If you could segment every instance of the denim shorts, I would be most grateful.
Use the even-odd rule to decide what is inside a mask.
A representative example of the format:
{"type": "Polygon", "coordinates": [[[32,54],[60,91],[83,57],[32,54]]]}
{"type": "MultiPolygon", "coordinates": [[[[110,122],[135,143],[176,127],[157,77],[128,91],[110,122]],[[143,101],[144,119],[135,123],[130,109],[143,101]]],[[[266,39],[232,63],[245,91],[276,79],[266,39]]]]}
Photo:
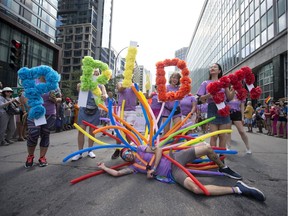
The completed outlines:
{"type": "Polygon", "coordinates": [[[212,121],[209,123],[217,125],[227,124],[231,122],[230,117],[231,116],[224,117],[219,115],[218,113],[218,109],[215,103],[209,103],[208,106],[207,118],[210,118],[215,116],[216,118],[212,121]]]}

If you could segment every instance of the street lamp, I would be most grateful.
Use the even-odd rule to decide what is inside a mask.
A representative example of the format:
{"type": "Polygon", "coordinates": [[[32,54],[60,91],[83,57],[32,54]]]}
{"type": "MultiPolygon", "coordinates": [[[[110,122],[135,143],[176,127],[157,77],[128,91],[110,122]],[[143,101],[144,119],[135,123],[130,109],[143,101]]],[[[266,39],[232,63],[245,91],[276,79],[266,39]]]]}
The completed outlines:
{"type": "MultiPolygon", "coordinates": [[[[117,68],[117,66],[118,58],[121,52],[126,49],[130,47],[128,46],[126,47],[125,47],[122,49],[120,51],[117,55],[114,62],[114,68],[115,66],[114,71],[114,78],[116,78],[117,68]]],[[[136,46],[139,47],[139,45],[136,46]]]]}
{"type": "MultiPolygon", "coordinates": [[[[128,46],[126,47],[124,47],[124,48],[120,50],[115,59],[114,64],[114,95],[116,96],[117,91],[116,84],[116,80],[117,66],[118,58],[123,50],[127,49],[128,48],[130,47],[128,46]]],[[[139,47],[138,43],[137,46],[138,47],[139,47]]]]}

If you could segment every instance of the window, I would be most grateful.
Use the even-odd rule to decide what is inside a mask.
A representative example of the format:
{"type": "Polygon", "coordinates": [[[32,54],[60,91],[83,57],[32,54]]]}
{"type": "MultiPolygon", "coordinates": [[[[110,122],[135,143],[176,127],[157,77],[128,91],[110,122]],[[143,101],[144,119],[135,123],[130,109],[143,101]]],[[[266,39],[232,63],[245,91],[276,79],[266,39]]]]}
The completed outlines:
{"type": "Polygon", "coordinates": [[[260,97],[259,99],[261,103],[270,95],[272,98],[273,96],[273,65],[274,64],[270,63],[261,68],[258,75],[259,79],[258,78],[257,85],[261,88],[263,92],[260,97]]]}
{"type": "Polygon", "coordinates": [[[75,41],[82,41],[83,39],[83,35],[75,35],[75,41]]]}
{"type": "Polygon", "coordinates": [[[270,25],[273,21],[273,8],[269,9],[269,11],[267,13],[267,25],[270,25]]]}
{"type": "Polygon", "coordinates": [[[263,1],[261,4],[260,8],[261,10],[261,17],[265,12],[266,14],[266,1],[263,1]]]}
{"type": "Polygon", "coordinates": [[[255,21],[254,16],[254,12],[250,17],[250,25],[253,25],[255,21]]]}
{"type": "Polygon", "coordinates": [[[279,32],[284,31],[282,30],[286,29],[286,21],[285,12],[280,18],[279,16],[279,21],[278,26],[279,32]]]}
{"type": "Polygon", "coordinates": [[[70,62],[70,58],[68,59],[63,59],[63,64],[65,65],[70,64],[71,60],[70,62]]]}
{"type": "Polygon", "coordinates": [[[251,53],[255,51],[255,40],[252,40],[250,43],[250,45],[251,53]]]}
{"type": "Polygon", "coordinates": [[[261,31],[262,31],[267,28],[267,23],[266,14],[262,17],[261,18],[261,31]]]}
{"type": "Polygon", "coordinates": [[[80,49],[82,47],[82,43],[80,42],[75,42],[74,45],[74,49],[80,49]]]}
{"type": "Polygon", "coordinates": [[[72,35],[70,36],[65,36],[65,41],[68,42],[72,41],[73,40],[73,36],[72,35]]]}
{"type": "Polygon", "coordinates": [[[72,48],[72,44],[70,43],[65,43],[64,45],[64,49],[71,49],[72,48]]]}
{"type": "Polygon", "coordinates": [[[71,57],[72,56],[72,52],[70,51],[64,51],[64,57],[71,57]]]}
{"type": "Polygon", "coordinates": [[[75,31],[76,31],[77,34],[82,33],[83,30],[82,27],[77,27],[75,31]]]}
{"type": "Polygon", "coordinates": [[[259,20],[260,16],[259,8],[258,7],[255,11],[255,22],[259,20]]]}
{"type": "Polygon", "coordinates": [[[267,41],[267,30],[265,29],[261,34],[261,41],[262,45],[266,43],[267,41]]]}
{"type": "Polygon", "coordinates": [[[250,30],[250,35],[251,39],[254,39],[255,35],[255,26],[252,26],[250,30]]]}
{"type": "Polygon", "coordinates": [[[81,52],[82,54],[81,50],[75,50],[74,52],[74,56],[81,56],[81,52]]]}
{"type": "Polygon", "coordinates": [[[255,47],[257,50],[260,46],[260,35],[258,35],[255,40],[255,47]]]}
{"type": "Polygon", "coordinates": [[[267,9],[268,9],[273,6],[273,0],[267,0],[267,9]]]}
{"type": "Polygon", "coordinates": [[[73,58],[73,64],[80,64],[81,62],[81,58],[73,58]]]}
{"type": "Polygon", "coordinates": [[[277,4],[278,8],[277,6],[278,10],[278,17],[281,16],[284,12],[285,14],[286,5],[285,4],[285,0],[278,0],[277,4]]]}
{"type": "Polygon", "coordinates": [[[63,67],[63,72],[66,73],[70,72],[70,66],[67,66],[63,67]]]}
{"type": "Polygon", "coordinates": [[[81,70],[81,66],[73,66],[73,71],[77,71],[81,70]]]}
{"type": "Polygon", "coordinates": [[[258,36],[256,35],[260,34],[260,21],[258,21],[255,25],[255,35],[258,36]]]}

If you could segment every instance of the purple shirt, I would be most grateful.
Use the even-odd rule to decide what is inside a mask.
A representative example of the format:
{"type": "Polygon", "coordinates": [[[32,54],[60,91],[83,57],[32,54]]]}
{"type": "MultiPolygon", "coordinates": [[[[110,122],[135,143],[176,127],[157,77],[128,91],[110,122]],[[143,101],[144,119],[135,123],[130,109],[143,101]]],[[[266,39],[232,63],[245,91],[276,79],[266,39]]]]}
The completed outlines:
{"type": "MultiPolygon", "coordinates": [[[[203,81],[199,88],[197,92],[197,95],[202,96],[208,93],[206,87],[207,89],[207,85],[212,82],[215,82],[212,80],[205,80],[207,81],[203,81]]],[[[208,98],[207,103],[215,103],[213,99],[212,98],[208,98]]],[[[222,88],[220,91],[220,92],[224,92],[225,94],[225,89],[222,88]]],[[[225,96],[224,101],[226,101],[226,93],[225,96]]]]}
{"type": "Polygon", "coordinates": [[[203,103],[205,104],[201,104],[197,105],[197,109],[202,113],[207,113],[208,109],[208,103],[203,103]]]}
{"type": "Polygon", "coordinates": [[[46,93],[42,95],[43,101],[44,99],[44,103],[43,105],[46,109],[46,114],[44,115],[49,115],[56,114],[56,106],[54,102],[49,99],[49,94],[51,93],[46,93]]]}
{"type": "Polygon", "coordinates": [[[123,91],[118,93],[119,99],[118,105],[120,108],[121,110],[122,105],[122,101],[125,100],[124,112],[125,111],[135,111],[136,109],[137,104],[137,100],[136,96],[133,91],[132,88],[125,88],[123,91]]]}
{"type": "Polygon", "coordinates": [[[192,108],[192,104],[196,102],[196,98],[194,96],[190,95],[186,95],[180,102],[180,106],[182,115],[186,116],[191,112],[192,108]]]}
{"type": "MultiPolygon", "coordinates": [[[[165,102],[165,104],[164,109],[162,115],[163,116],[169,116],[169,115],[171,112],[173,108],[175,101],[169,101],[165,102]]],[[[180,87],[178,86],[174,87],[171,85],[167,85],[166,88],[167,88],[167,92],[174,92],[178,91],[180,87]]]]}
{"type": "Polygon", "coordinates": [[[154,110],[160,110],[162,105],[162,103],[158,101],[158,94],[156,93],[154,93],[151,99],[152,101],[150,105],[151,109],[154,110]]]}
{"type": "MultiPolygon", "coordinates": [[[[165,176],[167,177],[169,172],[171,172],[171,162],[167,159],[163,157],[162,157],[156,171],[156,174],[161,176],[165,176]]],[[[154,154],[145,152],[145,151],[148,146],[146,145],[142,145],[137,147],[137,152],[142,159],[149,163],[151,159],[154,154]]],[[[139,169],[138,167],[131,165],[130,167],[137,172],[143,173],[147,173],[147,171],[142,169],[139,169]]],[[[140,160],[136,158],[135,157],[135,162],[140,165],[144,166],[146,165],[142,164],[140,160]]]]}
{"type": "Polygon", "coordinates": [[[241,106],[240,107],[241,103],[245,103],[245,100],[241,101],[237,99],[236,95],[236,93],[233,99],[234,100],[229,101],[228,104],[230,106],[230,110],[239,111],[241,111],[241,108],[240,110],[241,106]]]}

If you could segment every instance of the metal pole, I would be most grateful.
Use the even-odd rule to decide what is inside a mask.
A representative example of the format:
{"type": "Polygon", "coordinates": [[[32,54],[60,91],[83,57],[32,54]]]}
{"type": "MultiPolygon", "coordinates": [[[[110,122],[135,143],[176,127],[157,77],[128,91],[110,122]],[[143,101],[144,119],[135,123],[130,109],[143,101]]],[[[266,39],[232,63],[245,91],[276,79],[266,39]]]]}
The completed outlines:
{"type": "Polygon", "coordinates": [[[110,27],[109,42],[109,49],[108,62],[108,66],[110,69],[111,54],[111,46],[112,30],[112,25],[113,21],[112,23],[113,15],[113,7],[114,3],[113,0],[111,0],[111,10],[110,23],[110,27]]]}
{"type": "Polygon", "coordinates": [[[116,78],[117,66],[118,58],[121,52],[126,49],[129,48],[127,47],[129,46],[125,47],[121,50],[120,51],[117,55],[115,59],[115,63],[114,66],[115,64],[114,73],[114,78],[116,78]]]}

